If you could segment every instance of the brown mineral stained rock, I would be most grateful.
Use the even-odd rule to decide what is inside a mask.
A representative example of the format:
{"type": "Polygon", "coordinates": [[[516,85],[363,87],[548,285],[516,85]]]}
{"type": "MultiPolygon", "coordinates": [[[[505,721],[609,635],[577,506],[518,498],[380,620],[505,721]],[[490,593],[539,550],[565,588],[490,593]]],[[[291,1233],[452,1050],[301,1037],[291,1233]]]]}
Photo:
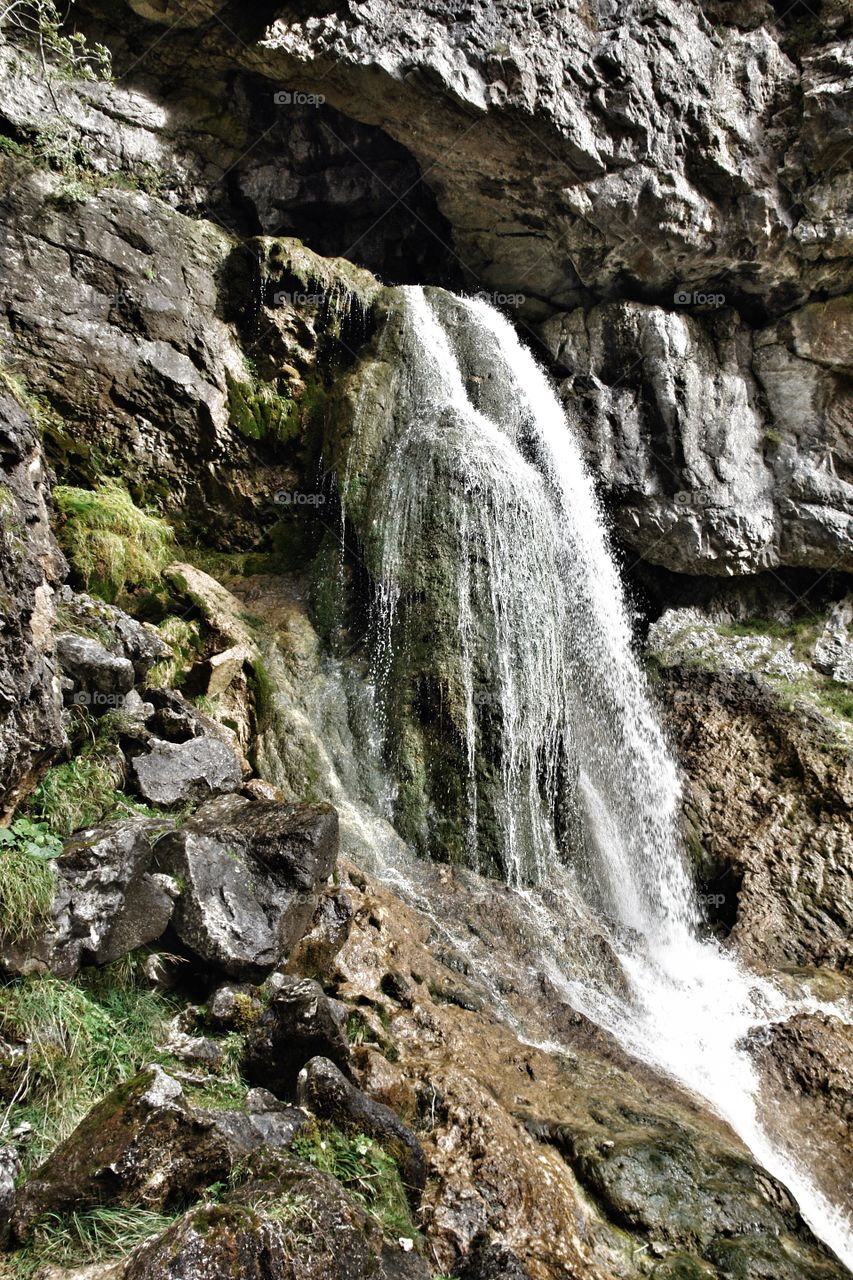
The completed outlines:
{"type": "Polygon", "coordinates": [[[771,1134],[781,1128],[784,1132],[779,1135],[813,1169],[819,1186],[832,1203],[853,1209],[853,1029],[839,1019],[821,1014],[799,1013],[788,1021],[780,1023],[752,1036],[750,1049],[763,1078],[760,1105],[763,1118],[771,1134]]]}
{"type": "MultiPolygon", "coordinates": [[[[479,914],[478,925],[499,977],[504,963],[517,979],[508,1004],[531,1040],[561,1040],[564,1052],[548,1052],[523,1043],[493,1014],[435,1000],[431,994],[446,974],[447,943],[436,945],[431,924],[385,889],[356,872],[346,888],[354,907],[353,923],[331,973],[341,998],[381,1010],[395,1060],[382,1072],[371,1064],[378,1051],[365,1045],[353,1052],[353,1069],[360,1085],[384,1101],[404,1098],[404,1079],[415,1096],[415,1129],[427,1156],[429,1173],[422,1208],[423,1224],[442,1269],[454,1273],[480,1241],[516,1256],[535,1280],[556,1280],[567,1273],[593,1278],[638,1274],[622,1230],[656,1251],[662,1275],[713,1276],[716,1256],[730,1266],[776,1280],[844,1274],[812,1239],[785,1190],[762,1170],[728,1128],[689,1097],[625,1054],[606,1033],[560,1007],[558,995],[490,946],[487,920],[479,914]],[[410,977],[411,1007],[388,998],[382,979],[392,969],[410,977]]],[[[423,874],[432,895],[440,878],[448,898],[471,892],[469,873],[459,880],[425,866],[423,874]]],[[[458,989],[479,992],[478,977],[456,972],[458,989]]]]}
{"type": "Polygon", "coordinates": [[[690,781],[688,800],[692,838],[699,855],[699,872],[724,899],[732,927],[731,944],[760,967],[828,965],[843,970],[853,963],[850,938],[853,927],[853,896],[849,871],[853,857],[853,765],[849,751],[830,744],[831,728],[812,712],[784,707],[772,689],[747,677],[678,667],[667,670],[661,691],[680,759],[690,781]]]}

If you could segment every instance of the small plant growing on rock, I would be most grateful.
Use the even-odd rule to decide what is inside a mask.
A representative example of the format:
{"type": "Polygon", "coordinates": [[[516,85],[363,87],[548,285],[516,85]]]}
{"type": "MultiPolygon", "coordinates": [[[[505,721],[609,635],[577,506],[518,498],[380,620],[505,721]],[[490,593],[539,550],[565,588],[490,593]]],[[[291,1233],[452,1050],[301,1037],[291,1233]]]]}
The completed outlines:
{"type": "Polygon", "coordinates": [[[346,1134],[331,1124],[313,1126],[299,1136],[294,1143],[294,1152],[322,1171],[335,1177],[344,1187],[378,1223],[388,1238],[418,1241],[419,1237],[396,1161],[377,1141],[361,1133],[346,1134]]]}
{"type": "Polygon", "coordinates": [[[65,76],[88,80],[110,79],[112,75],[110,50],[100,42],[90,45],[84,34],[66,31],[68,10],[62,15],[53,0],[9,0],[0,10],[0,29],[11,33],[21,42],[34,46],[39,55],[46,78],[52,72],[65,76]]]}
{"type": "Polygon", "coordinates": [[[17,942],[36,935],[50,919],[55,887],[55,875],[50,864],[63,850],[62,841],[43,824],[19,817],[9,828],[0,828],[0,935],[5,942],[17,942]]]}
{"type": "Polygon", "coordinates": [[[58,485],[52,492],[60,517],[57,535],[64,550],[87,590],[112,603],[129,587],[154,586],[170,557],[173,538],[171,527],[160,517],[136,506],[126,488],[116,480],[105,480],[93,490],[58,485]]]}

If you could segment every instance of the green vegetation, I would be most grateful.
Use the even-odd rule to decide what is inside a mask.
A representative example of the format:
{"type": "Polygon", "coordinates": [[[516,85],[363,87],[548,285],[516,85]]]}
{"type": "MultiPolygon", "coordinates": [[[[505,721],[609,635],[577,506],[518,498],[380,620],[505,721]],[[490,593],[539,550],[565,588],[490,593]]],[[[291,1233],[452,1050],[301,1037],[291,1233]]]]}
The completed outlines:
{"type": "Polygon", "coordinates": [[[175,1220],[175,1216],[168,1216],[140,1207],[127,1208],[102,1206],[66,1215],[48,1214],[39,1221],[25,1247],[9,1258],[12,1274],[25,1280],[47,1265],[69,1269],[124,1256],[138,1244],[165,1229],[175,1220]]]}
{"type": "Polygon", "coordinates": [[[348,1018],[346,1030],[348,1042],[355,1045],[360,1045],[370,1038],[369,1033],[369,1029],[364,1019],[357,1011],[353,1011],[348,1018]]]}
{"type": "MultiPolygon", "coordinates": [[[[46,823],[58,834],[66,837],[84,827],[95,825],[119,806],[117,786],[120,779],[115,761],[101,744],[95,744],[72,759],[49,769],[28,803],[29,812],[37,819],[46,823]]],[[[130,804],[129,797],[121,797],[130,804]]]]}
{"type": "Polygon", "coordinates": [[[52,494],[60,516],[57,536],[71,563],[87,589],[112,603],[129,587],[149,587],[155,584],[171,555],[173,535],[170,527],[160,516],[136,506],[126,488],[118,481],[104,480],[93,491],[67,486],[57,486],[52,494]]]}
{"type": "Polygon", "coordinates": [[[25,1045],[26,1050],[15,1088],[12,1123],[29,1122],[35,1131],[27,1155],[32,1162],[42,1159],[109,1090],[157,1057],[156,1048],[162,1025],[173,1009],[164,998],[145,988],[138,962],[126,960],[93,972],[77,982],[67,982],[53,976],[25,977],[0,987],[0,1035],[25,1045]]]}
{"type": "Polygon", "coordinates": [[[0,935],[4,942],[18,942],[37,935],[50,918],[55,888],[55,874],[49,863],[62,852],[62,842],[43,825],[20,817],[9,828],[0,828],[0,935]]]}
{"type": "Polygon", "coordinates": [[[79,723],[91,738],[71,759],[50,768],[25,804],[29,816],[46,825],[57,836],[67,837],[81,829],[118,817],[162,817],[162,812],[140,802],[120,789],[123,773],[123,762],[116,749],[116,743],[126,724],[126,718],[121,711],[113,711],[94,721],[84,712],[79,723]]]}
{"type": "Polygon", "coordinates": [[[246,1097],[249,1087],[240,1075],[240,1063],[244,1054],[246,1041],[245,1035],[239,1032],[229,1032],[217,1041],[224,1054],[215,1075],[211,1075],[201,1083],[185,1085],[185,1094],[189,1101],[196,1105],[207,1109],[244,1110],[246,1097]]]}
{"type": "Polygon", "coordinates": [[[260,734],[271,728],[275,724],[276,714],[276,700],[278,692],[276,686],[263,662],[257,657],[253,662],[249,680],[254,702],[254,710],[256,725],[256,733],[260,734]]]}
{"type": "Polygon", "coordinates": [[[110,79],[112,75],[110,50],[100,42],[90,45],[82,33],[66,31],[66,26],[70,4],[62,14],[53,0],[11,0],[4,8],[0,26],[23,42],[31,45],[38,51],[45,77],[49,79],[51,73],[67,77],[87,80],[110,79]]]}
{"type": "Polygon", "coordinates": [[[784,642],[790,642],[794,657],[799,661],[812,662],[814,645],[824,620],[809,615],[792,621],[783,621],[776,619],[750,618],[733,624],[717,624],[716,629],[721,636],[738,637],[761,637],[765,636],[784,642]]]}
{"type": "Polygon", "coordinates": [[[273,439],[282,443],[290,439],[298,432],[300,420],[293,400],[282,395],[271,385],[260,381],[253,376],[250,382],[239,382],[227,374],[229,409],[232,424],[245,437],[257,440],[273,439]]]}
{"type": "Polygon", "coordinates": [[[407,1237],[417,1241],[419,1237],[396,1161],[378,1142],[362,1133],[347,1135],[331,1124],[315,1124],[302,1132],[293,1144],[295,1153],[322,1171],[335,1177],[378,1223],[389,1238],[407,1237]]]}
{"type": "Polygon", "coordinates": [[[170,614],[157,625],[161,635],[172,651],[171,655],[156,662],[147,676],[147,685],[152,688],[166,688],[179,687],[202,656],[205,645],[203,624],[197,620],[170,614]]]}
{"type": "Polygon", "coordinates": [[[176,558],[187,562],[226,585],[229,578],[276,573],[280,571],[280,563],[275,554],[267,551],[226,552],[207,547],[191,545],[181,545],[176,552],[176,558]]]}

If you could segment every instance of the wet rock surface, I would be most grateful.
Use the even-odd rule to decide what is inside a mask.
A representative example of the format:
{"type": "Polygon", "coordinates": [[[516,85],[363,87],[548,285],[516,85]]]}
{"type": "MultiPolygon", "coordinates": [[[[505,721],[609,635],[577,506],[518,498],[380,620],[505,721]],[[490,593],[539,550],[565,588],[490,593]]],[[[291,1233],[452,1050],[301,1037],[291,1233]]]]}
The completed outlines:
{"type": "Polygon", "coordinates": [[[821,1188],[834,1201],[848,1207],[851,1202],[851,1135],[853,1128],[853,1033],[848,1025],[837,1018],[820,1014],[799,1013],[789,1020],[753,1037],[752,1053],[763,1079],[762,1109],[772,1130],[774,1113],[781,1099],[796,1103],[787,1122],[795,1127],[797,1149],[813,1158],[821,1188]]]}
{"type": "Polygon", "coordinates": [[[846,970],[851,961],[849,941],[853,912],[848,870],[853,852],[853,829],[850,822],[851,778],[850,755],[843,745],[831,742],[831,730],[820,714],[781,706],[775,690],[746,675],[709,672],[700,668],[669,667],[663,692],[680,757],[688,774],[687,825],[705,895],[725,909],[733,944],[759,966],[820,965],[846,970]]]}
{"type": "Polygon", "coordinates": [[[395,1151],[405,1186],[418,1199],[426,1182],[427,1167],[423,1150],[415,1134],[384,1104],[373,1101],[352,1085],[334,1063],[325,1058],[316,1057],[309,1060],[299,1073],[296,1090],[299,1101],[316,1115],[345,1127],[350,1126],[381,1141],[395,1151]]]}
{"type": "MultiPolygon", "coordinates": [[[[849,992],[853,791],[842,723],[851,671],[851,515],[850,24],[841,3],[824,3],[813,17],[756,3],[581,5],[366,3],[249,11],[225,0],[81,4],[80,21],[116,47],[113,83],[43,75],[34,53],[0,41],[3,386],[0,413],[0,802],[11,815],[74,733],[72,761],[113,709],[123,713],[104,763],[163,818],[114,822],[74,834],[58,861],[53,929],[8,959],[0,1043],[0,1205],[21,1241],[99,1209],[148,1207],[182,1216],[128,1256],[92,1263],[85,1280],[215,1280],[238,1273],[259,1280],[494,1280],[734,1277],[828,1280],[847,1274],[813,1238],[789,1197],[710,1111],[631,1057],[575,1010],[529,914],[506,887],[426,863],[399,894],[346,863],[333,887],[340,803],[347,850],[381,866],[383,854],[360,806],[388,798],[353,762],[373,723],[345,664],[365,625],[361,558],[371,559],[371,527],[340,525],[326,470],[344,458],[358,381],[344,378],[370,342],[386,300],[378,280],[466,284],[513,314],[556,373],[627,558],[660,571],[655,680],[689,782],[686,827],[715,931],[760,973],[782,965],[788,990],[830,1000],[849,992]],[[169,1005],[155,1039],[165,1062],[119,1086],[33,1169],[30,1082],[41,1060],[63,1064],[76,1042],[61,1022],[15,1022],[13,997],[39,981],[86,1001],[116,959],[169,1005]],[[84,489],[120,474],[138,505],[165,513],[179,532],[181,560],[116,607],[60,586],[67,570],[50,533],[49,474],[84,489]],[[743,614],[758,570],[827,574],[831,607],[811,648],[750,633],[718,643],[701,611],[674,618],[675,607],[725,581],[743,614]],[[416,1208],[415,1226],[390,1227],[365,1208],[372,1172],[338,1180],[311,1163],[336,1134],[354,1160],[363,1138],[391,1156],[416,1208]],[[157,628],[171,621],[205,636],[189,655],[174,653],[157,628]],[[808,684],[810,707],[793,701],[796,682],[808,684]],[[326,663],[326,638],[345,658],[326,663]]],[[[839,1020],[817,1014],[783,1021],[750,1047],[774,1109],[840,1203],[849,1191],[849,1033],[839,1020]]],[[[597,928],[566,915],[560,955],[624,996],[620,956],[597,928]]],[[[421,680],[410,726],[453,739],[440,698],[421,680]]],[[[392,395],[393,333],[382,348],[370,410],[392,395]]]]}

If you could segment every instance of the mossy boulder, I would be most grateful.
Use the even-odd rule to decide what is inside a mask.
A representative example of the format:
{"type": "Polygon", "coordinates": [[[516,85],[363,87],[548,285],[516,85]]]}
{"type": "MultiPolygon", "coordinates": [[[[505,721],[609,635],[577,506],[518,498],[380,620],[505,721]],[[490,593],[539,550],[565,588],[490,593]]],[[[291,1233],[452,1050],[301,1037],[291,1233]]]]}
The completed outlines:
{"type": "Polygon", "coordinates": [[[41,1215],[83,1209],[106,1203],[159,1210],[181,1202],[217,1180],[227,1178],[233,1164],[229,1144],[210,1118],[195,1112],[184,1097],[180,1083],[154,1065],[112,1091],[25,1182],[16,1201],[13,1219],[14,1233],[22,1240],[41,1215]]]}

